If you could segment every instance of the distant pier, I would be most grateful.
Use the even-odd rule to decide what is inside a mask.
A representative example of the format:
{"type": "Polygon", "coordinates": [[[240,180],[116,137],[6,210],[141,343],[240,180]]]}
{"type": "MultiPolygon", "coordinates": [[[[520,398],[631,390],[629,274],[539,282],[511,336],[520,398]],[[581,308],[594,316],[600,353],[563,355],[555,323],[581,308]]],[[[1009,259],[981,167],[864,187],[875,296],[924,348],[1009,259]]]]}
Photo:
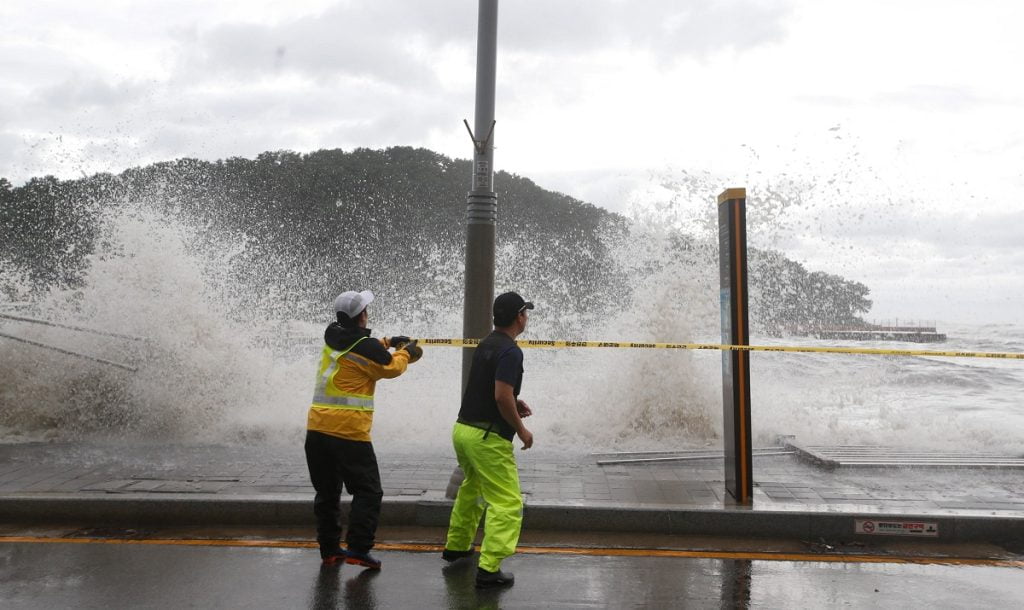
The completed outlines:
{"type": "Polygon", "coordinates": [[[811,336],[818,339],[828,340],[887,341],[897,341],[917,343],[937,343],[946,341],[946,334],[938,332],[936,326],[908,326],[864,324],[865,325],[805,327],[789,328],[790,334],[798,336],[811,336]]]}

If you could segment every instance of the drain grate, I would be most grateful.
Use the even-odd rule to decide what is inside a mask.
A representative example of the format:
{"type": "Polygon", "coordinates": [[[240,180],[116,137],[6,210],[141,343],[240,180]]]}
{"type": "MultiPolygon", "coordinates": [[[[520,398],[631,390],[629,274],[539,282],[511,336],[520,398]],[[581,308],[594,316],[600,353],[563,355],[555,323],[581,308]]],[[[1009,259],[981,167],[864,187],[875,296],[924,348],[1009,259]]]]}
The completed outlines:
{"type": "Polygon", "coordinates": [[[794,450],[800,457],[827,468],[850,467],[892,467],[897,466],[963,468],[1014,469],[1024,468],[1024,457],[990,453],[965,453],[961,452],[912,450],[882,446],[802,446],[787,442],[787,448],[794,450]]]}
{"type": "MultiPolygon", "coordinates": [[[[631,464],[690,461],[697,460],[719,460],[724,458],[724,451],[720,448],[709,450],[652,451],[597,453],[590,454],[598,458],[597,465],[631,464]]],[[[796,452],[793,448],[777,447],[753,448],[752,457],[766,457],[782,455],[790,455],[796,452]]]]}
{"type": "Polygon", "coordinates": [[[65,538],[82,538],[105,539],[142,539],[151,538],[156,532],[156,530],[144,529],[132,529],[112,527],[89,527],[76,530],[63,536],[65,538]]]}

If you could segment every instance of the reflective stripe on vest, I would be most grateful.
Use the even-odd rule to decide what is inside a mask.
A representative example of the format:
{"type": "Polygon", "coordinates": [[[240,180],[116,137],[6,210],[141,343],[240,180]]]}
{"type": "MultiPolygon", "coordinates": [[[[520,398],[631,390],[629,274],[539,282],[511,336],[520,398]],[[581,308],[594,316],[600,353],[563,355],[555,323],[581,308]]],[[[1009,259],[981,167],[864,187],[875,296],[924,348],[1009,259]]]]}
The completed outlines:
{"type": "Polygon", "coordinates": [[[374,411],[374,401],[373,396],[341,391],[334,385],[334,378],[339,370],[339,361],[342,357],[358,362],[358,359],[348,354],[357,344],[367,337],[362,337],[345,350],[341,351],[334,350],[329,346],[325,346],[322,352],[321,365],[318,373],[311,406],[360,411],[374,411]]]}

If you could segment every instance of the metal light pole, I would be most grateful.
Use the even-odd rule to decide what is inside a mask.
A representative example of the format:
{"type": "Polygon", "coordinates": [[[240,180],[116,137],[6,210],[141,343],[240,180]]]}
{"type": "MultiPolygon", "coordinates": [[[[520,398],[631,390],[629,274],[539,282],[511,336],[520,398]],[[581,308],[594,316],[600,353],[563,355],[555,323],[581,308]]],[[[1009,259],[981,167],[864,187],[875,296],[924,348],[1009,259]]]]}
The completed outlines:
{"type": "MultiPolygon", "coordinates": [[[[475,118],[473,130],[465,123],[474,145],[471,189],[467,196],[464,313],[463,337],[482,339],[488,335],[492,327],[492,301],[494,297],[495,229],[497,210],[497,197],[493,187],[493,147],[498,0],[479,0],[475,118]]],[[[472,362],[473,350],[463,348],[462,353],[462,376],[461,391],[465,392],[472,362]]],[[[454,499],[463,478],[462,470],[456,466],[446,490],[446,497],[454,499]]]]}
{"type": "MultiPolygon", "coordinates": [[[[490,332],[492,325],[492,301],[494,296],[495,230],[497,210],[497,197],[493,187],[493,141],[495,102],[495,85],[498,0],[479,0],[475,124],[470,133],[474,146],[472,177],[472,187],[467,196],[464,316],[463,338],[483,338],[490,332]]],[[[462,389],[465,389],[472,359],[472,350],[463,349],[462,389]]]]}

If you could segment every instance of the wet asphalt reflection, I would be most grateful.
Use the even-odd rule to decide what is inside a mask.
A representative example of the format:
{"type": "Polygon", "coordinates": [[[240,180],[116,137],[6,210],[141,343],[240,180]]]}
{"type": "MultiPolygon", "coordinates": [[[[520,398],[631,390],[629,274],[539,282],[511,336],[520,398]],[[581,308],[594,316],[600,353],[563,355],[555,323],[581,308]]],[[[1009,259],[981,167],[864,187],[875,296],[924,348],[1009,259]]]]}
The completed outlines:
{"type": "Polygon", "coordinates": [[[1009,567],[805,562],[664,557],[545,555],[516,555],[502,566],[516,575],[516,585],[504,590],[477,590],[474,585],[475,561],[466,560],[447,566],[436,553],[381,551],[376,553],[384,563],[383,571],[375,572],[348,565],[321,568],[316,550],[288,548],[252,548],[123,544],[19,543],[0,543],[0,606],[23,608],[229,608],[456,608],[699,607],[703,608],[788,607],[904,608],[909,607],[1020,607],[1024,596],[1024,570],[1009,567]]]}

